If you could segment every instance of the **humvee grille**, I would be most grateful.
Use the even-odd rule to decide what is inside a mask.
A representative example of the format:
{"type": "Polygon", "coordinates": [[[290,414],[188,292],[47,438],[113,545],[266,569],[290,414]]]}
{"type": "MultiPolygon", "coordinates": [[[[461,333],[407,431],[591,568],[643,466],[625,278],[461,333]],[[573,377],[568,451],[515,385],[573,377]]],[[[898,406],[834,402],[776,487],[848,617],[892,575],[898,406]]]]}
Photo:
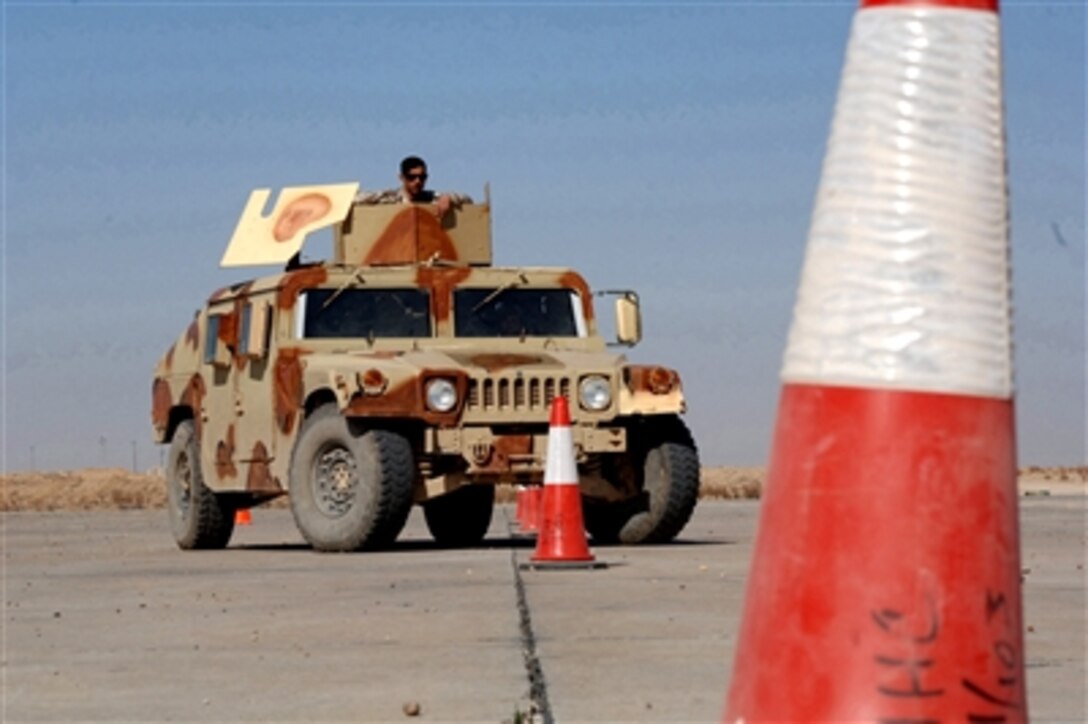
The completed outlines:
{"type": "Polygon", "coordinates": [[[515,378],[500,377],[470,378],[465,411],[470,413],[489,412],[540,412],[546,414],[553,399],[557,396],[564,396],[570,399],[574,387],[573,380],[565,377],[519,377],[515,378]]]}

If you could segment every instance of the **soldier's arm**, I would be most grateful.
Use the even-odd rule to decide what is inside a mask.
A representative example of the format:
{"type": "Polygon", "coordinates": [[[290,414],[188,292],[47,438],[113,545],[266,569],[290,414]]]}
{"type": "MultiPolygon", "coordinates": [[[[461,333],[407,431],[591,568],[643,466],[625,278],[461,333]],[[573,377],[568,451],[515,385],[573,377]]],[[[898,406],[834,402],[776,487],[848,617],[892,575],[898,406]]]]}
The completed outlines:
{"type": "Polygon", "coordinates": [[[440,218],[444,216],[451,207],[459,207],[463,204],[469,204],[473,203],[472,199],[467,195],[454,192],[445,192],[440,195],[436,196],[434,203],[436,208],[436,215],[440,218]]]}
{"type": "Polygon", "coordinates": [[[446,197],[449,199],[449,203],[454,206],[459,206],[463,204],[470,204],[474,203],[472,198],[469,195],[456,192],[443,192],[439,198],[446,197]]]}

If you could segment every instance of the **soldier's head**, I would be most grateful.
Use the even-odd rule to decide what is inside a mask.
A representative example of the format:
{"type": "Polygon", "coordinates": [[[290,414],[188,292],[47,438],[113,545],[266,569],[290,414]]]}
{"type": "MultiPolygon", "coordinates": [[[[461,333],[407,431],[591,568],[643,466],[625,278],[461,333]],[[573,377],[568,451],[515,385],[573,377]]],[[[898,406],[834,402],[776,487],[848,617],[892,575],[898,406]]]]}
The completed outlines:
{"type": "Polygon", "coordinates": [[[414,199],[423,193],[428,176],[426,164],[423,159],[417,156],[408,156],[400,162],[400,178],[404,192],[410,199],[414,199]]]}

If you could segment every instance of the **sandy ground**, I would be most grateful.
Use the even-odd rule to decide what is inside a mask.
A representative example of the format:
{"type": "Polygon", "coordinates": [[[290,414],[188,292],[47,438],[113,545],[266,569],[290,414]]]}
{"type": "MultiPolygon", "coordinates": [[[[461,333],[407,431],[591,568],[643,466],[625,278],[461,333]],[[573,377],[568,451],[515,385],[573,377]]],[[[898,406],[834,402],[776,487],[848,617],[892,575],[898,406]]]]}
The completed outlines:
{"type": "MultiPolygon", "coordinates": [[[[165,489],[161,472],[133,473],[120,468],[87,468],[78,470],[47,472],[21,472],[0,476],[0,511],[58,511],[121,510],[159,508],[165,506],[165,489]]],[[[701,497],[705,499],[746,499],[759,498],[766,471],[760,467],[710,467],[702,469],[701,484],[701,497]]],[[[1032,467],[1020,469],[1019,486],[1023,495],[1088,494],[1088,466],[1074,467],[1032,467]]],[[[499,496],[500,503],[513,501],[513,489],[503,488],[499,496]]],[[[283,500],[274,502],[273,506],[285,504],[283,500]]]]}
{"type": "MultiPolygon", "coordinates": [[[[135,473],[119,468],[89,468],[80,470],[45,472],[23,472],[0,476],[0,511],[60,511],[125,510],[159,508],[165,506],[165,488],[161,472],[135,473]]],[[[762,468],[720,467],[703,469],[701,497],[718,499],[759,498],[764,473],[762,468]]],[[[513,487],[500,487],[499,502],[511,502],[515,499],[513,487]]],[[[281,500],[272,502],[273,507],[286,503],[281,500]]]]}

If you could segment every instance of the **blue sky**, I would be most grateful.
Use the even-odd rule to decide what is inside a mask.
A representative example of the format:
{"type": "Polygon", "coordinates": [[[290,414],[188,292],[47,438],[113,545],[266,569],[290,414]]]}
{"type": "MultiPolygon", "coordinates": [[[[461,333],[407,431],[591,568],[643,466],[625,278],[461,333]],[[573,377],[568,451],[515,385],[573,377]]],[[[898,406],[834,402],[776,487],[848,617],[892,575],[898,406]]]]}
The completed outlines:
{"type": "MultiPolygon", "coordinates": [[[[218,268],[217,262],[251,188],[360,180],[367,189],[393,186],[400,157],[417,152],[430,164],[431,186],[478,193],[491,182],[497,263],[573,265],[597,288],[633,287],[642,295],[646,338],[629,356],[678,368],[690,401],[689,421],[707,464],[764,464],[779,392],[779,370],[854,3],[188,3],[5,2],[3,9],[3,468],[59,468],[110,464],[145,468],[159,463],[159,451],[150,444],[149,390],[152,367],[210,291],[249,273],[218,268]]],[[[1085,8],[1083,3],[1006,2],[1002,6],[1012,219],[1018,433],[1022,464],[1071,464],[1085,461],[1085,8]]],[[[323,242],[309,242],[310,257],[324,256],[323,242]]]]}

